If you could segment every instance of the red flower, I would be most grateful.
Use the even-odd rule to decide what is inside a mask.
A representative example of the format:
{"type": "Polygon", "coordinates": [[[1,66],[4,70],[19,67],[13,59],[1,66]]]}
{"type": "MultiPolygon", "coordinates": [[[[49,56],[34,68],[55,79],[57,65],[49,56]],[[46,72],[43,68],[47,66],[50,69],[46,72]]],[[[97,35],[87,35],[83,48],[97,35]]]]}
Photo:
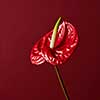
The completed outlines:
{"type": "Polygon", "coordinates": [[[61,64],[66,62],[69,57],[70,57],[76,46],[78,42],[78,35],[74,26],[68,22],[67,21],[63,21],[60,25],[58,29],[58,30],[55,43],[54,47],[52,50],[50,47],[51,35],[52,37],[53,30],[46,34],[33,46],[30,57],[32,64],[34,64],[38,65],[44,63],[46,61],[52,64],[53,65],[61,64]]]}

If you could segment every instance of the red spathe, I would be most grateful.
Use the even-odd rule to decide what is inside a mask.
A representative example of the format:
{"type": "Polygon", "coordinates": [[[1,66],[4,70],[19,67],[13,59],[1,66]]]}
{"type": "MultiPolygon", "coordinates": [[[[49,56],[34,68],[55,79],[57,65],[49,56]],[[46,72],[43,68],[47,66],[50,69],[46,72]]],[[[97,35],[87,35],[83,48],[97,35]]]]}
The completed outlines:
{"type": "Polygon", "coordinates": [[[55,44],[53,49],[50,48],[51,37],[53,32],[53,30],[46,34],[33,46],[30,57],[32,64],[34,64],[38,65],[44,63],[46,61],[53,65],[56,65],[61,64],[66,62],[69,57],[70,57],[77,45],[78,41],[78,35],[74,26],[68,22],[67,21],[63,21],[60,25],[58,29],[57,35],[56,38],[55,44]]]}

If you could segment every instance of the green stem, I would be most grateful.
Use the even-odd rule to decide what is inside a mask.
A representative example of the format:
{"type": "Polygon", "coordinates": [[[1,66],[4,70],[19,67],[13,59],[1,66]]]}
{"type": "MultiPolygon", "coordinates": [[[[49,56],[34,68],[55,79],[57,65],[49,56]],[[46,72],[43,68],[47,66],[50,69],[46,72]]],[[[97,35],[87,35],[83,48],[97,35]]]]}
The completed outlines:
{"type": "Polygon", "coordinates": [[[66,89],[64,85],[64,82],[61,76],[58,68],[56,67],[58,66],[54,66],[55,71],[59,82],[64,95],[66,100],[69,100],[68,94],[66,89]]]}

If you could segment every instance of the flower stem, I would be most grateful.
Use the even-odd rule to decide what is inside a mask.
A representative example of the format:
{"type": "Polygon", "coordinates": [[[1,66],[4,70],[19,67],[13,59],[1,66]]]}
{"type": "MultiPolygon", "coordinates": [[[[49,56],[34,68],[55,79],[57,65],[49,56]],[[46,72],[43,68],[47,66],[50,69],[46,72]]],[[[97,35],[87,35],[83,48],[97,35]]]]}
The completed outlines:
{"type": "Polygon", "coordinates": [[[68,94],[66,89],[64,85],[64,82],[60,74],[59,70],[57,66],[54,66],[55,71],[59,82],[64,95],[66,99],[67,100],[69,100],[68,94]]]}

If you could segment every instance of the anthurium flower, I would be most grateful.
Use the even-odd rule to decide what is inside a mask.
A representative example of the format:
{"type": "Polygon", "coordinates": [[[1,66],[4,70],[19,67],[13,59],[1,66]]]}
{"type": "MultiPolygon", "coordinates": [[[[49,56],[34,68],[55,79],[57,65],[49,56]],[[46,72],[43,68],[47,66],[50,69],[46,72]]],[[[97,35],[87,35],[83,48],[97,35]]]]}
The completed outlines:
{"type": "Polygon", "coordinates": [[[56,34],[54,46],[55,47],[51,48],[50,45],[52,39],[52,35],[54,30],[52,30],[44,35],[41,39],[40,37],[40,40],[35,43],[32,49],[30,57],[32,64],[34,64],[38,65],[44,63],[46,61],[53,65],[57,65],[65,63],[71,55],[76,47],[78,43],[78,36],[77,32],[75,28],[72,24],[65,20],[64,20],[59,24],[58,29],[56,25],[56,30],[57,31],[56,34]]]}

